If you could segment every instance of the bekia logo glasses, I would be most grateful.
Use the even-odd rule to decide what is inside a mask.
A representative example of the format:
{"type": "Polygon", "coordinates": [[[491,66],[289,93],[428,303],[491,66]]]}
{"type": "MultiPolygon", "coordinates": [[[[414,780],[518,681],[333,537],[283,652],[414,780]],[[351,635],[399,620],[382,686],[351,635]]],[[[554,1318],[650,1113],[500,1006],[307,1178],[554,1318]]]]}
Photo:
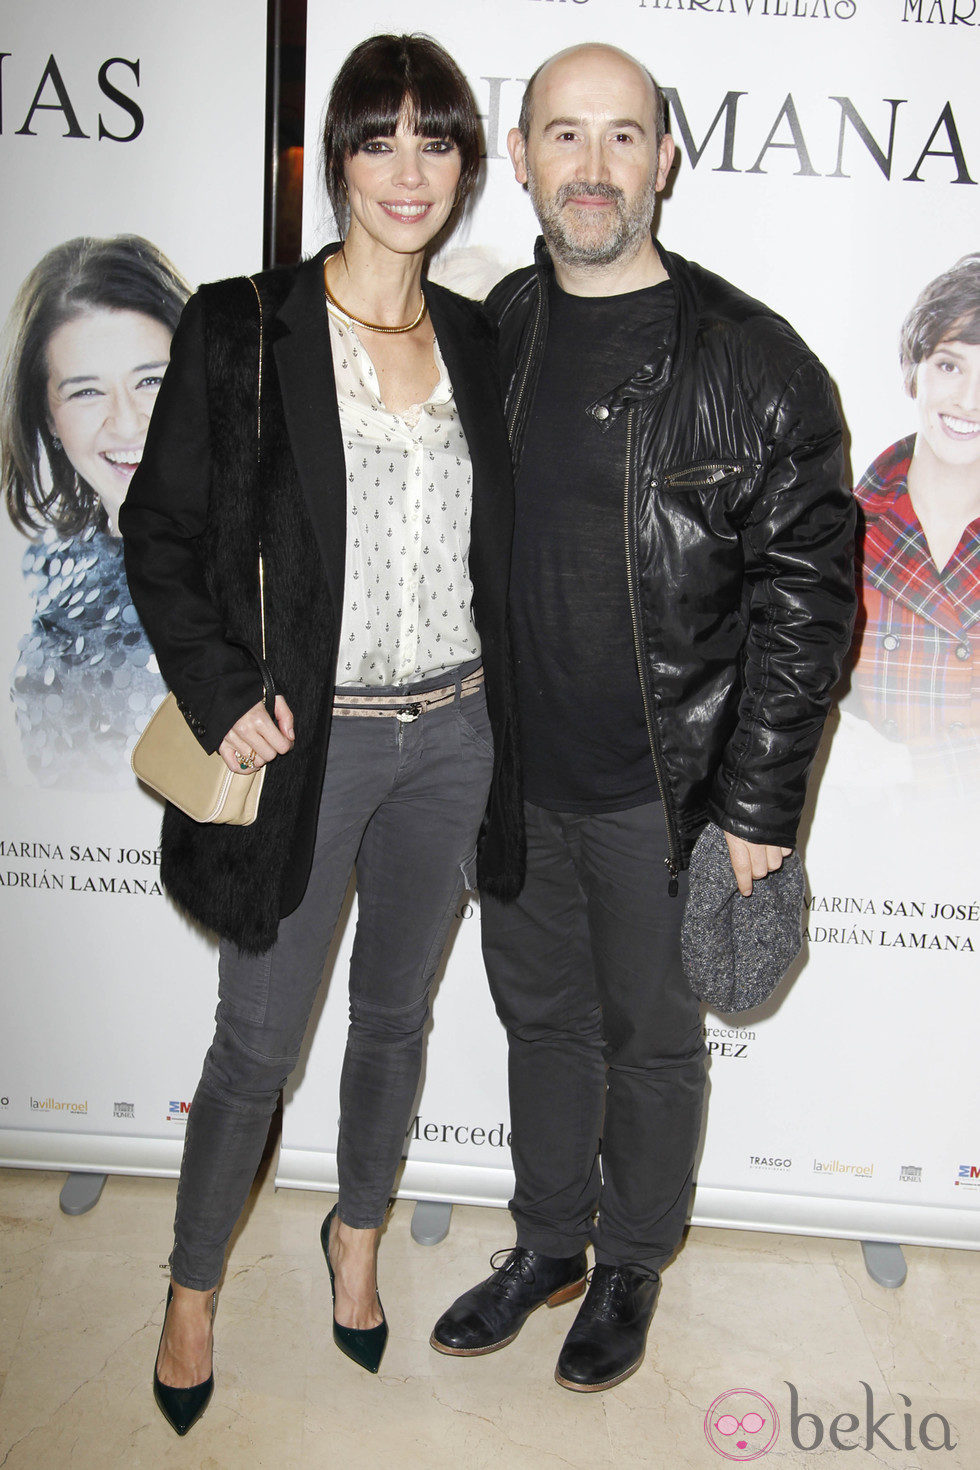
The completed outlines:
{"type": "Polygon", "coordinates": [[[773,1405],[760,1393],[747,1389],[732,1389],[718,1396],[709,1407],[705,1415],[704,1430],[708,1442],[719,1454],[732,1461],[745,1463],[765,1455],[774,1445],[779,1433],[779,1418],[773,1405]]]}

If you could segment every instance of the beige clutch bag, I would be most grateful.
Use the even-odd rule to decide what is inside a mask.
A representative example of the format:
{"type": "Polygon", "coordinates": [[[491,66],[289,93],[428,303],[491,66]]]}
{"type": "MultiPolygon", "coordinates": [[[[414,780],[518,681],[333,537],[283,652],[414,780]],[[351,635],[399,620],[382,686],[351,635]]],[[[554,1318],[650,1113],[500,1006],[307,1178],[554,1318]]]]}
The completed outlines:
{"type": "Polygon", "coordinates": [[[197,822],[250,826],[256,817],[266,769],[233,774],[218,753],[205,753],[180,711],[173,693],[169,693],[144,730],[132,752],[131,766],[140,780],[197,822]]]}

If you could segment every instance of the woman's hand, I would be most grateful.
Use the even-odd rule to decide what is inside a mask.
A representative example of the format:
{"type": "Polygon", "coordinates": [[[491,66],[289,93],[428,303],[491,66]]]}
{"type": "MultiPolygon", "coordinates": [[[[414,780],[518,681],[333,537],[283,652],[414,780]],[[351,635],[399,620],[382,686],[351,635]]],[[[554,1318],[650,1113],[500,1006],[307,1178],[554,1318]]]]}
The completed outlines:
{"type": "Polygon", "coordinates": [[[256,770],[279,755],[284,755],[292,749],[295,738],[292,714],[282,696],[277,696],[275,702],[275,722],[268,714],[262,702],[257,703],[234,724],[219,747],[219,753],[229,769],[236,774],[256,770]]]}

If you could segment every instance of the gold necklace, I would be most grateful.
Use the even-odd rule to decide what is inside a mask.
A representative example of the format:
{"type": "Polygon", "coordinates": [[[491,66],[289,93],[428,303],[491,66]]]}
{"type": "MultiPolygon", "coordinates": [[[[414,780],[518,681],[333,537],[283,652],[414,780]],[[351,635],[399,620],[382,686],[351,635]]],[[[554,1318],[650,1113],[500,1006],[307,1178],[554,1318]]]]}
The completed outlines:
{"type": "Polygon", "coordinates": [[[395,326],[386,326],[369,322],[353,314],[336,299],[329,286],[324,268],[324,286],[327,299],[334,307],[355,324],[366,329],[383,334],[391,335],[407,333],[417,327],[426,316],[427,306],[424,295],[420,290],[421,302],[420,308],[414,320],[405,325],[395,326]]]}

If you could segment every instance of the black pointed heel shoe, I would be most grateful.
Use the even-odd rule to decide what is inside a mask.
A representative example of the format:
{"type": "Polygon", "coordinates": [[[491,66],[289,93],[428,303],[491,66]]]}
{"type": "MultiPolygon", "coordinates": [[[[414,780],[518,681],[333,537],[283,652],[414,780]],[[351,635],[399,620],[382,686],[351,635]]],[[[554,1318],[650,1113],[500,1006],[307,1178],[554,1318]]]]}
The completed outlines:
{"type": "MultiPolygon", "coordinates": [[[[155,1361],[153,1379],[153,1389],[155,1401],[164,1416],[178,1435],[184,1436],[201,1416],[209,1403],[214,1387],[213,1371],[204,1382],[187,1388],[177,1388],[163,1384],[157,1374],[155,1361]]],[[[161,1330],[161,1344],[166,1324],[166,1315],[173,1299],[172,1286],[168,1286],[168,1292],[163,1326],[161,1330]]],[[[212,1306],[212,1320],[216,1303],[213,1297],[212,1306]]]]}
{"type": "MultiPolygon", "coordinates": [[[[388,1339],[388,1327],[382,1304],[378,1295],[378,1304],[382,1314],[382,1323],[370,1329],[357,1329],[344,1326],[333,1320],[333,1339],[338,1348],[353,1361],[369,1372],[377,1374],[388,1339]]],[[[331,1224],[338,1211],[336,1204],[322,1223],[320,1235],[322,1247],[328,1269],[332,1295],[335,1300],[335,1277],[329,1253],[329,1240],[331,1224]]]]}

